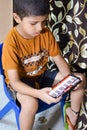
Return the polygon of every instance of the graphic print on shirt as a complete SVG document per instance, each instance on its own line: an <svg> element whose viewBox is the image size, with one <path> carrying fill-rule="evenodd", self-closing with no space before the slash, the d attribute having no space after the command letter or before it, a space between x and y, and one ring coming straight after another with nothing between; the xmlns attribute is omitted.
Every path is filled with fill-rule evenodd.
<svg viewBox="0 0 87 130"><path fill-rule="evenodd" d="M48 59L48 51L45 49L43 49L43 50L32 55L28 55L23 57L21 57L21 61L24 68L27 74L28 75L32 75L33 76L39 72L47 65Z"/></svg>

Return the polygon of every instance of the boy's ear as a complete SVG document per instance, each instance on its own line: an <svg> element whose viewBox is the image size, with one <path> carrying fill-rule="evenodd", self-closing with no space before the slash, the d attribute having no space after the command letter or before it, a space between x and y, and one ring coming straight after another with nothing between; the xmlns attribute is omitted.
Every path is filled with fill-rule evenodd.
<svg viewBox="0 0 87 130"><path fill-rule="evenodd" d="M16 22L16 23L20 23L21 21L21 19L18 14L14 13L13 12L13 17Z"/></svg>

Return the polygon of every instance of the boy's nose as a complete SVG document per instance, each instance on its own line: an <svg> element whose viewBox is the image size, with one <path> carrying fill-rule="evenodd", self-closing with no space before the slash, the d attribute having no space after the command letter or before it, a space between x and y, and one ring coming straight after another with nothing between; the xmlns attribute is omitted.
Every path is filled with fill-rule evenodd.
<svg viewBox="0 0 87 130"><path fill-rule="evenodd" d="M38 24L37 29L38 31L42 31L43 25L42 24Z"/></svg>

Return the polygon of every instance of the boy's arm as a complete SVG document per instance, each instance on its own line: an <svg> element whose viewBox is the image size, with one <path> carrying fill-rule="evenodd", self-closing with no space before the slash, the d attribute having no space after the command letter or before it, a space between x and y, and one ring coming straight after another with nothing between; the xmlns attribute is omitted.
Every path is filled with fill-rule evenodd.
<svg viewBox="0 0 87 130"><path fill-rule="evenodd" d="M29 95L35 97L33 96L37 97L37 95L36 94L37 94L36 90L37 92L37 90L24 83L21 81L17 70L15 69L10 69L12 70L8 70L7 72L9 79L11 85L14 90L22 94ZM36 93L35 95L35 91Z"/></svg>
<svg viewBox="0 0 87 130"><path fill-rule="evenodd" d="M69 66L62 56L60 55L56 55L58 56L53 57L53 59L59 70L63 77L64 77L71 73L70 70Z"/></svg>

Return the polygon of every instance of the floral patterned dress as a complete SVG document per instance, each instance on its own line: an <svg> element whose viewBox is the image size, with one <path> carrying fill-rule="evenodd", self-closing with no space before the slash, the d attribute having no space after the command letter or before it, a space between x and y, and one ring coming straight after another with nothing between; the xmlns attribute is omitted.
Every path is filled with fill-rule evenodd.
<svg viewBox="0 0 87 130"><path fill-rule="evenodd" d="M84 73L87 77L87 0L50 0L50 12L48 25L51 30L53 33L61 49L61 52L64 57L68 63L69 63L71 67L71 71L79 72L80 73ZM78 130L87 130L87 88L85 91L84 98L82 103L80 112L78 122ZM51 66L53 67L52 64Z"/></svg>

